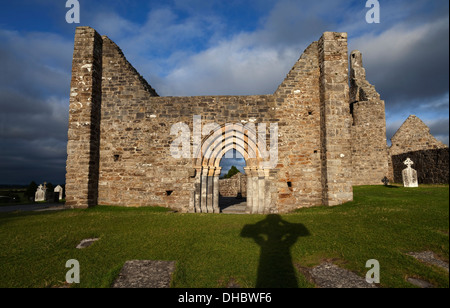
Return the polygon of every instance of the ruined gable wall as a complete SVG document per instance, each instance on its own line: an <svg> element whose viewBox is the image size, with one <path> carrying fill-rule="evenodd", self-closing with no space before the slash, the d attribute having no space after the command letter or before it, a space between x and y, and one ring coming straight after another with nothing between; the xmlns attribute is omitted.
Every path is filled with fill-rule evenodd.
<svg viewBox="0 0 450 308"><path fill-rule="evenodd" d="M301 206L310 206L322 204L322 191L320 145L320 94L319 79L320 75L318 42L314 42L306 49L275 93L277 104L277 115L279 119L279 149L277 190L279 207L291 210Z"/></svg>
<svg viewBox="0 0 450 308"><path fill-rule="evenodd" d="M441 142L436 139L430 132L430 130L426 124L421 121L418 117L412 115L408 117L408 118L394 135L391 139L392 146L389 149L390 155L396 155L407 152L423 150L434 149L446 148L447 146Z"/></svg>
<svg viewBox="0 0 450 308"><path fill-rule="evenodd" d="M386 136L385 103L380 99L380 95L376 92L375 87L366 80L365 70L362 63L362 54L358 51L353 51L350 56L351 69L350 74L350 99L353 121L351 130L352 136L352 175L354 185L382 185L381 181L384 177L389 175L388 168L388 156Z"/></svg>

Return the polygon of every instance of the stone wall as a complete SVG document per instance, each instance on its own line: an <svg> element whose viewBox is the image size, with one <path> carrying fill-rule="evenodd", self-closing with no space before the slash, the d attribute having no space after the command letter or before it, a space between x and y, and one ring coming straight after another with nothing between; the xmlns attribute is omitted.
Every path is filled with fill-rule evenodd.
<svg viewBox="0 0 450 308"><path fill-rule="evenodd" d="M247 193L247 177L246 175L241 173L237 173L237 174L230 178L226 179L220 179L219 182L219 190L220 196L227 197L236 197L240 192L242 196L242 197L246 197Z"/></svg>
<svg viewBox="0 0 450 308"><path fill-rule="evenodd" d="M353 185L380 185L383 178L389 175L388 162L389 159L386 136L385 105L384 101L380 99L380 95L376 92L375 87L366 80L366 75L362 60L362 54L356 50L350 54L350 86L350 94L351 112L353 116L353 121L351 130L352 138L352 173Z"/></svg>
<svg viewBox="0 0 450 308"><path fill-rule="evenodd" d="M279 120L278 157L278 176L275 193L279 204L284 208L291 210L296 208L300 204L307 206L322 204L323 199L322 192L321 162L320 123L321 118L320 111L320 88L319 81L320 75L318 42L313 42L302 54L275 93L277 103L276 107Z"/></svg>
<svg viewBox="0 0 450 308"><path fill-rule="evenodd" d="M409 157L414 163L411 167L417 171L418 180L419 184L449 184L449 148L443 148L439 149L434 149L415 151L394 155L392 157L393 172L394 178L394 182L399 183L403 183L402 178L402 170L406 168L403 162Z"/></svg>
<svg viewBox="0 0 450 308"><path fill-rule="evenodd" d="M389 149L390 160L389 158L389 180L401 183L401 172L399 179L398 174L400 166L397 161L394 165L394 157L405 153L426 151L423 153L428 153L427 150L443 149L448 148L446 145L439 141L431 134L428 126L415 115L410 115L401 126L391 139L392 146ZM420 160L422 161L424 166L428 165L433 166L435 165L433 155L419 155ZM429 163L425 163L424 160L427 156L432 159ZM436 176L427 176L431 180L425 180L433 182ZM441 179L441 176L436 177Z"/></svg>
<svg viewBox="0 0 450 308"><path fill-rule="evenodd" d="M406 121L402 125L394 135L391 139L392 144L389 150L390 155L396 155L407 152L434 149L446 148L447 146L441 142L436 139L430 132L429 127L415 115L410 115Z"/></svg>
<svg viewBox="0 0 450 308"><path fill-rule="evenodd" d="M355 101L353 105L353 118L350 109L350 91L348 81L347 33L325 32L319 41L312 43L304 52L274 94L242 96L160 97L127 60L119 47L106 36L100 37L95 30L87 27L81 27L76 30L71 90L67 174L67 201L71 207L83 207L99 204L130 206L148 206L157 205L175 208L184 212L214 212L220 187L218 180L222 150L236 149L246 159L247 203L255 213L287 212L300 207L320 205L335 205L352 200L353 169L375 177L384 164L377 165L360 163L356 169L351 155L357 148L352 139L374 149L363 154L376 163L383 139L379 137L385 129L384 116L384 103ZM277 164L273 168L261 167L262 153L273 147L269 143L250 145L251 124L266 123L267 141L270 134L270 124L278 124ZM179 129L189 130L190 137L187 143L191 145L202 144L202 149L215 151L213 158L195 157L192 149L190 158L175 158L170 153L171 143L180 136L180 130L170 133L176 123ZM217 132L226 136L226 124L248 125L233 138L224 140L222 147L217 147L210 140ZM195 115L201 116L200 136L193 136ZM216 123L219 127L212 132L207 125ZM251 159L252 150L258 156ZM372 145L370 136L376 136ZM238 141L242 141L245 146L241 148Z"/></svg>
<svg viewBox="0 0 450 308"><path fill-rule="evenodd" d="M320 93L320 111L321 147L320 151L322 172L322 202L326 205L336 205L353 200L352 179L351 150L351 134L350 127L352 122L349 105L348 64L347 37L346 33L325 32L319 41Z"/></svg>
<svg viewBox="0 0 450 308"><path fill-rule="evenodd" d="M98 33L87 27L78 27L75 36L70 95L69 118L66 173L66 205L73 207L84 207L97 205L98 192L100 133L100 113L102 102L102 39Z"/></svg>

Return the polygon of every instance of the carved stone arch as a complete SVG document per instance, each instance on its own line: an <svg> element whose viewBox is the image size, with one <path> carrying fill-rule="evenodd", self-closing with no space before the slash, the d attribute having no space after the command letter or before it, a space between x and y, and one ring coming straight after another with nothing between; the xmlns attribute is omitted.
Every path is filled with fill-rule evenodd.
<svg viewBox="0 0 450 308"><path fill-rule="evenodd" d="M212 132L203 139L194 156L194 166L201 166L210 165L210 161L212 161L219 155L219 151L227 145L231 143L235 143L240 152L246 160L249 158L257 158L259 155L258 147L256 142L257 138L256 131L240 124L225 124L218 129Z"/></svg>
<svg viewBox="0 0 450 308"><path fill-rule="evenodd" d="M203 213L219 213L219 178L221 171L220 162L223 157L229 150L234 149L240 153L244 158L246 162L245 172L247 177L247 213L264 213L268 212L271 205L271 200L269 192L268 194L270 183L266 180L269 176L269 170L265 170L260 167L262 160L258 147L256 131L250 127L237 124L227 124L221 126L217 129L206 136L202 141L195 154L194 165L196 172L195 188L191 197L190 208L190 212Z"/></svg>

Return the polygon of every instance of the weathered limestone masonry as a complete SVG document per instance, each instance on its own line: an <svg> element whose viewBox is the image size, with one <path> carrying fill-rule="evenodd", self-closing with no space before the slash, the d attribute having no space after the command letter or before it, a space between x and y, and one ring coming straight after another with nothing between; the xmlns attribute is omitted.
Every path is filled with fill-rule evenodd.
<svg viewBox="0 0 450 308"><path fill-rule="evenodd" d="M352 147L353 185L378 185L384 177L388 175L388 163L389 159L386 136L385 105L384 101L380 99L380 95L376 92L375 87L366 80L366 74L362 62L362 54L356 50L350 54L350 106L353 119L353 124L351 129L352 137Z"/></svg>
<svg viewBox="0 0 450 308"><path fill-rule="evenodd" d="M100 112L102 101L102 90L101 85L102 77L102 38L96 32L89 28L77 28L75 36L70 97L67 156L66 172L67 170L66 185L66 205L73 207L82 207L93 206L97 204L98 194L100 127Z"/></svg>
<svg viewBox="0 0 450 308"><path fill-rule="evenodd" d="M377 165L377 161L385 159L380 136L385 131L384 105L359 97L351 102L348 81L347 33L325 32L319 41L311 43L273 95L178 97L159 97L156 92L129 63L118 46L105 36L101 37L93 28L81 27L76 30L71 90L66 188L67 204L72 207L85 207L101 204L128 206L165 206L185 212L218 213L220 160L228 150L235 149L245 158L247 213L265 213L286 212L301 207L321 205L336 205L353 199L352 185L370 182L372 174L382 180L385 161ZM268 138L270 123L278 123L278 159L274 169L260 163L265 160L262 154L269 148L252 141L253 130L240 124L265 123ZM190 144L200 143L201 151L194 153L191 148L191 158L174 158L170 153L170 146L177 136L170 133L175 123L185 123L192 132L202 128L202 136L196 136L191 133ZM358 150L351 140L364 141L369 149L371 135L377 136L375 148L368 154L364 163L358 158L356 167L352 165L352 151ZM377 117L370 119L369 131L365 130L364 112L370 113L372 107ZM365 89L363 74L355 75L355 82L361 89ZM369 181L363 176L353 180L352 172L354 168L368 176ZM201 124L193 120L194 115L201 115ZM217 123L219 127L211 130L210 123ZM350 101L353 107L354 120L350 111ZM226 138L217 143L217 136ZM201 153L212 153L208 157Z"/></svg>
<svg viewBox="0 0 450 308"><path fill-rule="evenodd" d="M246 176L241 173L236 174L230 178L226 179L220 179L219 182L219 190L220 196L229 197L236 197L240 193L242 197L246 197L247 189L247 183Z"/></svg>
<svg viewBox="0 0 450 308"><path fill-rule="evenodd" d="M447 148L447 146L441 142L436 139L430 132L429 127L421 120L415 115L410 115L408 118L401 126L391 139L392 146L389 149L390 155L397 155L403 153L422 150L437 149Z"/></svg>
<svg viewBox="0 0 450 308"><path fill-rule="evenodd" d="M349 106L348 68L347 33L334 33L328 32L323 34L319 42L320 91L320 95L321 101L320 110L322 178L322 188L323 204L328 205L335 205L343 203L353 199L352 183L351 148L351 136L350 132L351 118Z"/></svg>

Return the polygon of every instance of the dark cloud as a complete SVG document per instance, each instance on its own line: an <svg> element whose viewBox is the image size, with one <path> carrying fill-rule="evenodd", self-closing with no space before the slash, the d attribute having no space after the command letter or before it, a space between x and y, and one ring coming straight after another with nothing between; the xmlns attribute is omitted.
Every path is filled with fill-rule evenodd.
<svg viewBox="0 0 450 308"><path fill-rule="evenodd" d="M365 36L356 40L351 46L363 52L364 62L368 78L376 87L384 99L388 101L390 109L395 110L407 105L411 106L413 104L419 105L426 101L434 100L449 92L449 22L448 16L439 20L433 20L412 29L408 24L400 25L385 32L378 36Z"/></svg>
<svg viewBox="0 0 450 308"><path fill-rule="evenodd" d="M439 119L432 121L430 121L428 125L432 134L435 135L448 135L449 133L449 120L448 118L446 119Z"/></svg>
<svg viewBox="0 0 450 308"><path fill-rule="evenodd" d="M447 118L443 118L439 119L426 121L426 124L429 126L431 134L436 137L436 138L442 142L447 145L449 145L449 119Z"/></svg>
<svg viewBox="0 0 450 308"><path fill-rule="evenodd" d="M73 47L72 43L54 34L36 33L21 33L13 31L0 30L0 39L2 43L0 47L0 145L0 183L17 184L28 184L30 181L64 183L67 137L71 57Z"/></svg>
<svg viewBox="0 0 450 308"><path fill-rule="evenodd" d="M440 118L436 119L421 119L430 129L430 133L437 139L447 145L449 145L449 118ZM390 144L390 140L407 118L403 119L389 122L386 128L386 133L389 146Z"/></svg>

